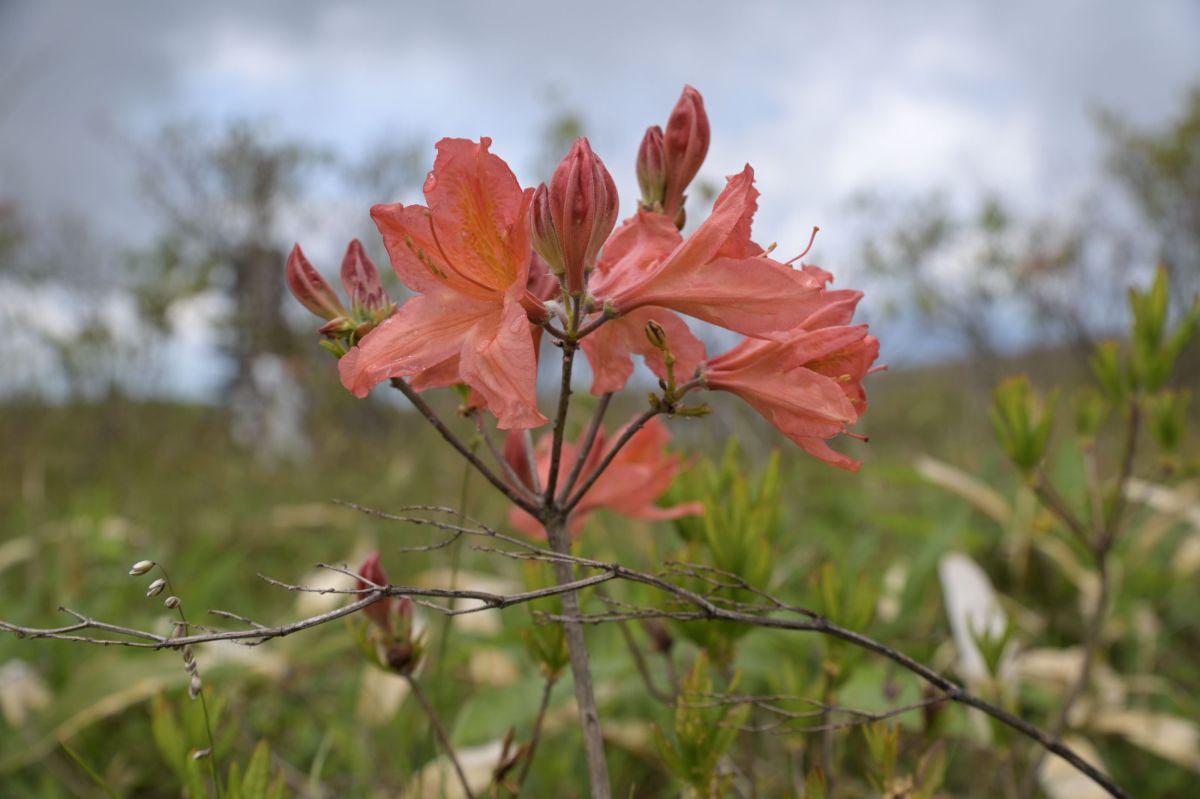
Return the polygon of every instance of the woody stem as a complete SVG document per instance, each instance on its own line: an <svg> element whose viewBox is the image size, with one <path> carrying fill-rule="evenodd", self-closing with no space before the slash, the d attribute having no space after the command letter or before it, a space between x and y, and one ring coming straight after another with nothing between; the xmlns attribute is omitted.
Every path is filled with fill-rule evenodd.
<svg viewBox="0 0 1200 799"><path fill-rule="evenodd" d="M570 663L574 680L574 687L589 774L590 792L592 799L611 799L611 791L603 741L583 627L578 621L566 621L564 625ZM567 514L555 512L545 518L545 527L551 548L558 554L570 556L570 543ZM564 617L578 619L581 614L577 592L563 593L561 598ZM554 565L557 582L561 585L573 581L572 566L568 560L555 560Z"/></svg>

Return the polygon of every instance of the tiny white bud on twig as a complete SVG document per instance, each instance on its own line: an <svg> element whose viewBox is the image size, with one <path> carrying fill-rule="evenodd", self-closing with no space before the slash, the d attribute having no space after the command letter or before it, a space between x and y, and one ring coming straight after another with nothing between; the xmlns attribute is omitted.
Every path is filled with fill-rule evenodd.
<svg viewBox="0 0 1200 799"><path fill-rule="evenodd" d="M155 596L161 593L166 586L166 581L162 578L158 578L149 585L147 589L146 596L151 597Z"/></svg>
<svg viewBox="0 0 1200 799"><path fill-rule="evenodd" d="M192 760L197 761L201 760L207 757L211 754L211 747L207 747L197 751L192 754Z"/></svg>
<svg viewBox="0 0 1200 799"><path fill-rule="evenodd" d="M199 675L193 673L189 685L189 697L194 700L200 695L202 688L202 683Z"/></svg>
<svg viewBox="0 0 1200 799"><path fill-rule="evenodd" d="M146 573L152 569L157 564L153 561L149 560L141 560L132 565L128 573L131 576L139 576Z"/></svg>
<svg viewBox="0 0 1200 799"><path fill-rule="evenodd" d="M172 595L167 598L164 602L165 607L169 609L174 609L178 607L180 603L179 597Z"/></svg>

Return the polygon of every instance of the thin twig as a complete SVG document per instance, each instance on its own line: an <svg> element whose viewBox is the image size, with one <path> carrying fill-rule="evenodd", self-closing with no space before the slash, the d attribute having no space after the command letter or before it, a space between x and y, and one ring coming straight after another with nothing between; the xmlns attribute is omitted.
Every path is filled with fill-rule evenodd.
<svg viewBox="0 0 1200 799"><path fill-rule="evenodd" d="M577 481L594 446L599 432L602 428L603 420L612 397L612 393L607 393L602 396L595 411L584 439L582 448L570 473L564 483L558 499L559 503L565 503Z"/></svg>
<svg viewBox="0 0 1200 799"><path fill-rule="evenodd" d="M547 713L553 689L558 679L557 675L547 677L544 685L539 708L520 772L517 778L515 796L519 796L529 773L540 741L545 717Z"/></svg>
<svg viewBox="0 0 1200 799"><path fill-rule="evenodd" d="M461 441L458 436L445 425L433 410L403 378L396 377L391 379L391 385L401 391L410 402L439 433L452 446L498 490L515 504L530 513L536 514L537 508L513 489L480 460L476 454Z"/></svg>
<svg viewBox="0 0 1200 799"><path fill-rule="evenodd" d="M1083 523L1057 491L1043 472L1039 470L1032 481L1031 486L1034 492L1043 505L1055 515L1067 527L1080 543L1090 551L1094 546L1093 537Z"/></svg>
<svg viewBox="0 0 1200 799"><path fill-rule="evenodd" d="M431 725L440 744L454 768L466 796L470 799L474 799L474 794L458 759L453 746L439 716L420 686L419 682L410 674L403 675Z"/></svg>
<svg viewBox="0 0 1200 799"><path fill-rule="evenodd" d="M583 481L582 485L575 492L563 505L564 511L569 512L576 506L621 450L642 427L654 417L664 412L661 408L653 408L648 409L627 426L619 437L608 449L604 457L597 466Z"/></svg>
<svg viewBox="0 0 1200 799"><path fill-rule="evenodd" d="M476 412L475 416L477 429L494 459L501 468L505 476L513 488L521 493L532 503L536 503L540 500L516 473L496 443L481 415Z"/></svg>

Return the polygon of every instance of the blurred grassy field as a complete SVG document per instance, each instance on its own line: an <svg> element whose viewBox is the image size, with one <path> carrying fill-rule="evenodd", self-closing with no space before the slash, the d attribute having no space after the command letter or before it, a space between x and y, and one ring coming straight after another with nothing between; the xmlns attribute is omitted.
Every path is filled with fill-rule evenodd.
<svg viewBox="0 0 1200 799"><path fill-rule="evenodd" d="M314 457L303 463L267 463L233 444L226 410L115 398L80 406L7 405L0 431L0 618L39 627L64 623L59 604L114 622L165 630L167 615L125 571L136 560L149 557L166 565L194 621L217 623L203 611L216 606L274 624L314 611L320 602L267 585L257 572L290 582L329 583L311 572L318 561L356 565L370 549L380 548L393 583L446 584L457 557L461 584L516 588L522 579L517 564L461 547L420 554L389 554L389 547L438 541L429 530L388 523L330 503L335 497L386 510L417 502L460 507L485 522L503 526L507 507L415 415L389 405L333 395L320 399L311 430ZM1023 641L1040 646L1068 646L1080 637L1077 589L1037 542L1049 535L1051 521L1032 511L992 443L986 417L987 395L960 369L944 368L873 377L868 445L850 444L867 462L857 477L822 466L791 448L783 448L783 517L792 538L776 565L773 590L805 602L814 570L826 560L877 585L900 564L891 618L879 618L868 632L944 670L954 663L936 573L938 556L952 549L972 554L1008 598ZM223 760L247 759L257 740L267 739L292 795L370 797L421 794L414 777L438 755L429 727L412 701L399 701L400 681L365 667L344 624L335 623L254 649L208 648L198 654L210 697L223 706L218 737L228 737ZM0 722L0 797L105 796L63 747L64 742L120 796L179 796L178 764L165 763L151 729L155 696L175 712L187 713L186 674L177 655L24 640L0 635L0 667L20 659L44 682L44 694L22 682ZM1154 541L1127 540L1115 619L1122 635L1109 664L1119 675L1154 675L1144 687L1126 687L1129 705L1192 720L1200 717L1200 629L1192 613L1200 599L1200 578L1173 576L1172 563L1189 530L1166 521ZM543 683L520 637L530 611L518 609L464 618L449 629L430 618L433 653L447 634L444 660L433 656L421 675L459 747L492 745L513 725L520 739L528 735ZM604 719L610 727L617 795L674 795L651 740L651 722L668 723L671 709L650 701L617 628L590 630ZM745 638L737 663L745 672L743 691L773 691L806 686L820 667L822 644L814 638L756 631ZM582 750L573 725L568 676L555 689L547 736L526 790L529 796L582 796ZM1187 796L1198 775L1183 764L1112 735L1094 739L1112 773L1138 796ZM649 526L601 514L586 530L583 551L651 569L678 546L670 525ZM736 434L752 466L784 441L725 401L713 420L670 422L681 448L714 455ZM918 454L949 462L992 488L1029 522L1016 534L913 469ZM917 696L913 680L866 659L842 700L871 709ZM741 751L758 752L782 792L809 737L745 735ZM990 762L988 747L953 737L948 795L993 796L972 772ZM1053 695L1031 689L1021 696L1028 713L1045 721ZM1070 487L1077 467L1067 449L1055 467ZM839 736L851 766L862 741L850 730ZM1050 363L1032 369L1073 381L1077 376ZM681 643L675 652L682 668L691 651ZM613 407L610 428L631 411ZM620 597L644 598L618 587Z"/></svg>

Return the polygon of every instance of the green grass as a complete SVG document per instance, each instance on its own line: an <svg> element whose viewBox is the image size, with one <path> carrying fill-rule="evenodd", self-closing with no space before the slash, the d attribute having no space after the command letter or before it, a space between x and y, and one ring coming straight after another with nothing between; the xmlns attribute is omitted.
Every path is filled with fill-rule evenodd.
<svg viewBox="0 0 1200 799"><path fill-rule="evenodd" d="M120 624L166 629L161 600L144 598L144 580L125 576L130 563L148 557L167 566L192 620L218 623L205 610L217 606L269 624L300 617L297 596L259 580L258 572L291 582L308 580L317 561L353 564L377 547L394 582L417 581L452 566L453 548L405 555L394 548L440 540L431 530L388 523L332 504L335 497L386 510L417 502L456 506L464 490L464 464L411 412L340 396L320 397L312 425L314 458L299 464L265 462L232 443L227 413L214 408L122 400L69 406L8 405L0 431L0 619L41 627L62 623L59 604ZM986 392L968 391L952 369L877 376L865 428L872 443L850 445L868 459L861 475L844 474L784 448L783 518L786 535L778 553L772 589L793 601L810 602L812 577L824 561L877 585L895 563L907 570L895 618L875 621L869 632L942 669L953 664L936 572L937 559L949 548L971 553L1013 604L1024 641L1041 646L1069 646L1080 634L1075 587L1031 542L1052 532L1045 516L1031 516L1029 530L1007 532L959 498L922 480L911 467L920 452L951 462L1012 500L1017 480L999 458L986 426ZM367 668L341 622L257 648L197 653L208 694L223 706L217 737L229 739L222 764L247 763L258 739L267 740L292 795L367 797L397 795L438 752L429 726L411 700L376 720L380 699L362 698ZM0 796L179 796L181 781L153 744L151 701L161 695L176 713L187 713L186 675L178 655L0 638L0 664L20 658L45 680L50 701L0 736ZM1200 598L1197 582L1166 577L1185 529L1169 524L1155 544L1143 547L1134 536L1124 544L1111 665L1120 674L1153 672L1162 685L1127 702L1189 719L1200 718L1200 634L1191 612ZM543 682L520 635L531 622L527 608L516 608L495 616L494 629L452 626L443 661L431 656L420 676L460 748L488 744L514 728L520 741L529 733ZM615 627L589 630L604 719L622 732L612 749L616 795L667 796L677 790L656 754L649 725L670 725L671 709L651 700ZM745 673L740 691L814 691L826 652L819 638L757 631L742 638L735 665ZM547 744L538 755L526 796L584 796L582 748L571 720L569 675L555 689ZM649 569L680 546L669 525L650 526L602 514L587 528L583 551ZM1111 736L1093 737L1111 772L1139 796L1183 796L1196 774ZM787 442L722 400L716 420L671 422L677 441L690 451L718 453L729 433L741 438L750 465ZM744 735L734 754L740 764L755 759L765 795L784 795L814 735ZM841 699L869 709L916 697L916 682L869 658L860 658ZM991 763L991 747L975 740L962 713L953 709L949 796L995 796L974 774ZM490 524L504 525L507 505L480 479L467 476L466 511ZM461 568L520 584L518 564L460 546ZM853 730L837 736L848 774L866 769L861 735ZM1052 709L1048 695L1025 691L1026 713L1044 723ZM1070 497L1079 495L1068 447L1058 466ZM679 639L673 656L684 670L695 650ZM659 686L669 679L662 659L647 655ZM617 585L611 592L626 599L653 600L643 592ZM432 653L439 652L441 621L429 618ZM1152 617L1160 627L1149 639L1134 627ZM633 407L610 410L610 428Z"/></svg>

